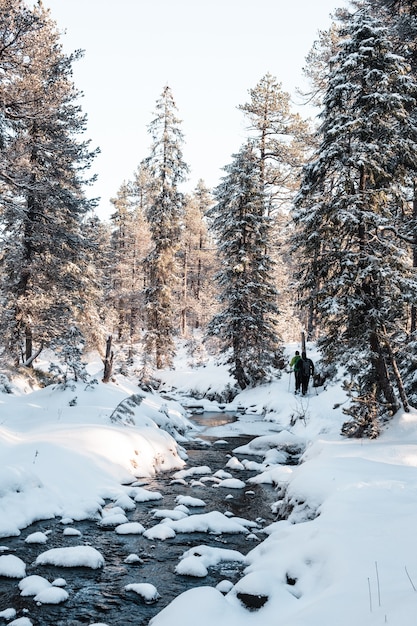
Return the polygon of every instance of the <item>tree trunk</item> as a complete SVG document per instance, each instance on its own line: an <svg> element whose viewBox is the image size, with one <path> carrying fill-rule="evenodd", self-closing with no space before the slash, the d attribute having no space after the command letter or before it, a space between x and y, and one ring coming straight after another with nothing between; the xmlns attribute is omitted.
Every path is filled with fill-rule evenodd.
<svg viewBox="0 0 417 626"><path fill-rule="evenodd" d="M112 344L112 336L109 336L106 342L106 353L105 358L103 362L104 366L104 374L101 382L108 383L112 375L113 365L114 354L111 348Z"/></svg>
<svg viewBox="0 0 417 626"><path fill-rule="evenodd" d="M390 363L396 380L397 386L401 399L404 411L409 413L410 408L401 376L397 364L392 348L387 336L385 335L385 343L387 350L389 358Z"/></svg>
<svg viewBox="0 0 417 626"><path fill-rule="evenodd" d="M370 338L370 347L372 352L375 356L372 358L376 374L378 388L383 394L393 413L395 413L398 408L398 404L388 373L384 357L382 353L380 342L376 333L377 332L372 332Z"/></svg>
<svg viewBox="0 0 417 626"><path fill-rule="evenodd" d="M188 272L188 261L187 252L185 249L184 254L183 277L182 309L181 312L181 332L183 337L187 336L186 335L187 329L187 294Z"/></svg>
<svg viewBox="0 0 417 626"><path fill-rule="evenodd" d="M30 327L26 322L25 327L25 365L28 364L27 366L30 367L33 361L32 354L33 356L33 335Z"/></svg>
<svg viewBox="0 0 417 626"><path fill-rule="evenodd" d="M305 333L303 330L301 333L301 351L306 353L306 344Z"/></svg>
<svg viewBox="0 0 417 626"><path fill-rule="evenodd" d="M23 364L24 367L31 367L33 363L33 362L39 355L42 351L44 346L43 342L42 342L40 347L39 348L35 353L31 353L29 357L28 356Z"/></svg>
<svg viewBox="0 0 417 626"><path fill-rule="evenodd" d="M413 185L413 229L415 233L417 224L417 187L416 180L414 180ZM417 328L417 307L412 303L411 310L410 333L411 337L415 332ZM417 233L413 235L414 242L412 248L413 264L413 268L416 269L417 267Z"/></svg>

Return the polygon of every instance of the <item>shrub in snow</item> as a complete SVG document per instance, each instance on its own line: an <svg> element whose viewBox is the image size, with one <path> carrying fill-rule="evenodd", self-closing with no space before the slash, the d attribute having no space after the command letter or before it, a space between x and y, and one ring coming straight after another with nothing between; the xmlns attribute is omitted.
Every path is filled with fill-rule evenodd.
<svg viewBox="0 0 417 626"><path fill-rule="evenodd" d="M135 425L135 421L134 418L135 414L134 409L140 405L144 399L145 396L138 394L133 394L125 399L124 399L119 403L110 416L110 420L115 423Z"/></svg>
<svg viewBox="0 0 417 626"><path fill-rule="evenodd" d="M4 393L11 394L13 393L12 387L10 382L6 375L2 374L0 374L0 393Z"/></svg>

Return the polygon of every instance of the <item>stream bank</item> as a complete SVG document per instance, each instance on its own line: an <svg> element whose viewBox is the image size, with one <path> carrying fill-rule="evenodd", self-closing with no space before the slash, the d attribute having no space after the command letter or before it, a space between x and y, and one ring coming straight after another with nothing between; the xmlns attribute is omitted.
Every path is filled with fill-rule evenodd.
<svg viewBox="0 0 417 626"><path fill-rule="evenodd" d="M174 509L177 504L177 497L186 494L206 501L204 512L217 511L256 522L257 526L248 538L241 534L212 534L199 532L181 533L164 541L147 539L142 535L119 535L112 529L105 529L93 520L73 523L80 536L63 535L64 526L56 519L41 521L25 529L20 536L2 539L3 553L13 554L21 558L27 565L26 574L42 576L51 582L59 578L65 579L69 600L59 605L38 604L30 597L21 597L17 579L0 578L1 597L0 612L13 607L19 616L28 616L34 626L73 626L83 624L104 623L110 626L146 626L149 620L176 597L188 589L202 585L214 586L225 580L235 583L241 576L245 565L240 562L228 562L209 569L208 575L203 578L179 575L174 571L185 551L201 545L231 549L246 555L256 542L263 539L262 528L274 521L271 505L277 496L275 490L267 485L251 485L241 489L221 489L197 480L186 485L179 481L174 481L171 473L159 475L146 482L145 488L162 494L163 500L139 503L133 511L128 512L129 521L138 522L148 529L159 521L154 518L155 509ZM224 469L235 449L248 443L252 436L228 437L222 440L205 434L210 429L236 420L235 416L222 413L196 416L192 419L199 429L198 436L187 444L188 467L209 466L213 474ZM82 567L39 566L35 564L37 556L49 548L88 545L95 547L104 557L106 566L98 570ZM139 582L153 584L161 596L155 604L148 604L138 595L125 589L126 585ZM47 545L26 543L25 539L34 532L41 532L48 535ZM245 482L254 475L254 471L240 470L236 477ZM126 558L133 554L138 556L136 563L127 563Z"/></svg>

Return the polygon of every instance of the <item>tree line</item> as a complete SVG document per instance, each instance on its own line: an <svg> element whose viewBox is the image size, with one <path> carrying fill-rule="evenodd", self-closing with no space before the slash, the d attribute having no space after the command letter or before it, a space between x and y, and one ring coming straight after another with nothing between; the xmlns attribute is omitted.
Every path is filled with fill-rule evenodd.
<svg viewBox="0 0 417 626"><path fill-rule="evenodd" d="M199 364L210 350L228 363L238 390L262 384L281 374L284 342L298 338L302 329L321 346L321 375L331 377L341 367L350 399L343 431L348 436L377 436L383 423L401 407L417 406L416 372L417 160L417 37L414 1L396 0L353 1L349 9L337 9L330 29L321 33L306 60L305 72L310 80L311 92L303 95L319 109L318 125L292 111L290 96L274 76L265 74L239 108L246 122L246 139L232 156L216 189L208 189L201 179L192 193L184 193L189 167L183 157L184 137L171 87L164 86L148 128L152 144L130 179L123 182L112 200L113 210L109 223L101 222L94 213L96 201L87 199L87 188L94 180L88 173L97 151L85 138L86 121L72 77L72 65L83 53L64 54L57 25L40 3L31 7L22 0L0 0L0 296L2 305L0 358L5 372L32 369L40 352L50 350L55 355L50 380L84 379L86 350L107 348L105 375L111 375L112 343L117 347L117 368L135 373L142 384L153 385L161 368L172 367L178 338L185 338L191 364Z"/></svg>

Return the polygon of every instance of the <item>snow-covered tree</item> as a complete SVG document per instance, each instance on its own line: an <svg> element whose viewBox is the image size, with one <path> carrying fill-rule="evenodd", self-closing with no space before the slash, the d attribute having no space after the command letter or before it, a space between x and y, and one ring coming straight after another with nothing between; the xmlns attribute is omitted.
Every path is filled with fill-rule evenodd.
<svg viewBox="0 0 417 626"><path fill-rule="evenodd" d="M417 5L415 0L367 0L366 6L380 18L389 28L394 43L395 51L405 56L410 63L412 75L417 79ZM408 337L408 351L399 354L399 363L404 378L404 382L410 402L413 406L417 408L417 303L413 302L411 306L410 313L410 321ZM414 232L412 248L414 272L417 272L417 230L413 227L417 222L417 179L413 180L413 199L412 218L410 222L410 233Z"/></svg>
<svg viewBox="0 0 417 626"><path fill-rule="evenodd" d="M409 184L416 171L417 134L412 114L416 105L417 86L404 59L393 52L388 30L363 8L345 16L338 52L331 60L316 154L304 171L294 214L297 231L293 244L299 249L301 307L313 306L321 318L323 327L322 347L325 361L342 363L351 378L349 383L354 403L346 412L354 418L343 429L348 434L377 435L380 417L394 413L399 406L398 394L407 410L408 406L395 358L396 341L406 324L409 304L416 299L417 285L406 241L410 224L403 216L409 209Z"/></svg>
<svg viewBox="0 0 417 626"><path fill-rule="evenodd" d="M152 249L146 260L147 280L145 295L147 318L146 352L155 356L155 364L158 369L171 364L174 353L174 335L179 329L179 320L174 307L174 292L178 287L179 270L176 257L179 247L184 210L185 198L179 187L186 177L189 168L184 161L182 152L183 136L177 116L177 108L170 88L166 86L156 104L155 117L148 128L152 138L151 154L146 162L152 180L151 199L146 214L152 241Z"/></svg>
<svg viewBox="0 0 417 626"><path fill-rule="evenodd" d="M304 162L307 148L309 133L308 125L299 115L291 110L291 99L290 94L282 90L282 86L272 74L267 73L254 88L249 90L250 101L238 107L245 115L249 123L248 129L255 149L260 160L261 181L264 187L265 201L271 213L282 205L287 206L293 195L296 184L297 176Z"/></svg>
<svg viewBox="0 0 417 626"><path fill-rule="evenodd" d="M182 286L180 307L181 311L181 327L182 333L185 337L191 329L199 329L205 326L214 314L215 304L215 289L213 278L216 266L216 248L208 232L205 215L213 204L212 195L200 179L192 195L188 196L185 208L184 226L181 242L181 248L178 255L182 270Z"/></svg>
<svg viewBox="0 0 417 626"><path fill-rule="evenodd" d="M142 207L138 201L141 197L139 189L135 181L134 183L123 183L118 192L116 197L111 200L115 210L111 217L112 227L111 247L112 251L111 289L110 296L117 314L117 334L120 341L125 342L137 341L139 337L139 330L143 327L144 319L144 291L145 275L143 262L149 251L150 243L150 236L149 231Z"/></svg>
<svg viewBox="0 0 417 626"><path fill-rule="evenodd" d="M266 206L262 178L261 163L250 141L234 157L234 161L224 168L226 174L214 193L217 203L207 214L219 248L221 266L217 278L220 289L220 310L209 324L208 334L220 339L223 352L229 352L228 361L231 365L231 372L241 389L259 384L269 379L276 358L279 351L275 322L278 313L276 303L277 294L271 279L274 264L267 252L270 248L271 220Z"/></svg>
<svg viewBox="0 0 417 626"><path fill-rule="evenodd" d="M0 217L3 236L1 291L6 303L2 319L2 335L15 362L31 363L36 352L64 333L70 327L79 325L83 318L85 282L89 274L84 269L92 259L90 246L80 232L82 219L95 203L86 199L83 189L87 181L84 177L94 155L79 137L85 130L85 119L77 102L79 95L72 82L72 65L80 54L68 55L63 53L55 23L40 3L30 10L22 3L7 1L0 6L0 27L4 46L0 53L0 66L2 77L0 84L0 116L3 123L2 169L1 173L2 211ZM21 25L31 20L34 26L22 38Z"/></svg>
<svg viewBox="0 0 417 626"><path fill-rule="evenodd" d="M289 234L287 229L289 209L298 185L298 179L302 166L306 160L311 141L311 135L308 123L302 119L300 115L292 111L290 94L284 91L281 84L268 72L254 88L249 90L250 100L238 108L244 113L248 123L248 129L254 150L260 162L261 182L264 192L265 206L272 218L270 227L275 232L269 239L270 248L267 252L275 262L274 281L279 291L280 327L290 340L294 340L295 335L299 336L300 323L297 319L297 312L293 306L294 302L293 293L289 279L292 274L292 258L288 251Z"/></svg>

